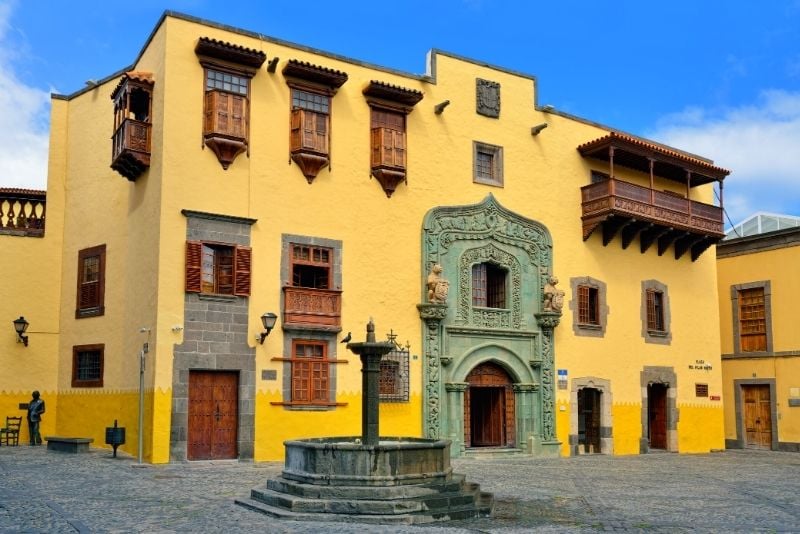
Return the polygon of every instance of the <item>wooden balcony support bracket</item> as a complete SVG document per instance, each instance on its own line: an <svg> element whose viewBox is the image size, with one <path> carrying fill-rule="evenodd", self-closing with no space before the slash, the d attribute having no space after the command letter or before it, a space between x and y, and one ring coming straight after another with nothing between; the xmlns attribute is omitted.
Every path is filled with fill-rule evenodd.
<svg viewBox="0 0 800 534"><path fill-rule="evenodd" d="M603 246L607 246L613 239L619 231L629 226L635 219L611 216L603 224Z"/></svg>
<svg viewBox="0 0 800 534"><path fill-rule="evenodd" d="M697 234L687 234L686 236L682 237L675 241L675 259L678 260L697 243L705 238L705 236Z"/></svg>
<svg viewBox="0 0 800 534"><path fill-rule="evenodd" d="M694 263L700 256L704 252L711 246L717 243L720 240L717 238L705 237L704 239L692 245L691 250L691 259Z"/></svg>
<svg viewBox="0 0 800 534"><path fill-rule="evenodd" d="M635 219L631 219L631 224L626 225L622 230L621 237L623 250L627 249L628 247L642 231L647 229L652 228L653 224L645 221L639 221Z"/></svg>
<svg viewBox="0 0 800 534"><path fill-rule="evenodd" d="M674 242L680 238L691 234L682 230L673 229L665 234L658 238L658 255L662 256Z"/></svg>
<svg viewBox="0 0 800 534"><path fill-rule="evenodd" d="M640 242L640 251L643 255L650 247L650 246L665 234L666 234L674 230L670 227L667 227L654 225L651 228L641 233Z"/></svg>

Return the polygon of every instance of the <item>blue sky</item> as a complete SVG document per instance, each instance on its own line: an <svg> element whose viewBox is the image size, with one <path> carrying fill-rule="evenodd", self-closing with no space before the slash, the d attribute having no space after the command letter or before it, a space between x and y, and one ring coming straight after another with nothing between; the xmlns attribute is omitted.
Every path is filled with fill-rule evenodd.
<svg viewBox="0 0 800 534"><path fill-rule="evenodd" d="M538 77L539 103L714 159L716 164L734 171L725 183L725 207L734 223L757 211L800 215L800 0L730 1L671 0L667 2L579 0L396 0L392 2L252 1L177 0L167 3L144 0L116 3L75 0L0 0L0 105L0 187L45 188L49 92L68 94L82 88L86 80L103 78L132 63L163 11L169 9L407 72L424 73L426 52L433 47Z"/></svg>

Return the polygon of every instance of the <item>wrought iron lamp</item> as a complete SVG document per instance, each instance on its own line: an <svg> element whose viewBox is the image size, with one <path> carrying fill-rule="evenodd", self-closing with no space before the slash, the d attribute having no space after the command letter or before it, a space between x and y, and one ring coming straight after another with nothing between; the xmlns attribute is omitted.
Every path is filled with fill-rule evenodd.
<svg viewBox="0 0 800 534"><path fill-rule="evenodd" d="M277 314L270 312L262 314L261 319L263 326L265 329L260 335L260 344L263 344L264 341L274 327L277 319Z"/></svg>
<svg viewBox="0 0 800 534"><path fill-rule="evenodd" d="M28 336L24 335L27 330L29 323L22 315L19 318L13 321L15 331L18 337L18 342L22 342L26 348L28 345Z"/></svg>

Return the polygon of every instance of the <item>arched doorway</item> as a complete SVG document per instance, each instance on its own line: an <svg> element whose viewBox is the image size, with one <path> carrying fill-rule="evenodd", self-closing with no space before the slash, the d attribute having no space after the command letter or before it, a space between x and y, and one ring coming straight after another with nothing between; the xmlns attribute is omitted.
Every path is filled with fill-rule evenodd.
<svg viewBox="0 0 800 534"><path fill-rule="evenodd" d="M515 447L515 404L511 378L501 366L491 362L485 362L472 369L466 379L468 386L464 395L464 433L466 447Z"/></svg>

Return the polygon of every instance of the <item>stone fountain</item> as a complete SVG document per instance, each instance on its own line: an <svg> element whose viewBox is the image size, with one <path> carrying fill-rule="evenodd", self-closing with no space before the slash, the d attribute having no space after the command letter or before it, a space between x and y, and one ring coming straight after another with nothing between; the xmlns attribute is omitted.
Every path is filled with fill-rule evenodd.
<svg viewBox="0 0 800 534"><path fill-rule="evenodd" d="M348 343L347 348L360 357L362 362L362 435L358 437L334 437L285 441L285 465L281 475L252 490L249 498L235 500L238 504L274 517L298 520L415 524L487 516L492 513L493 495L480 491L479 485L466 482L464 476L452 473L449 440L379 436L379 374L381 357L393 349L392 342L376 342L374 324L369 320L366 342Z"/></svg>

